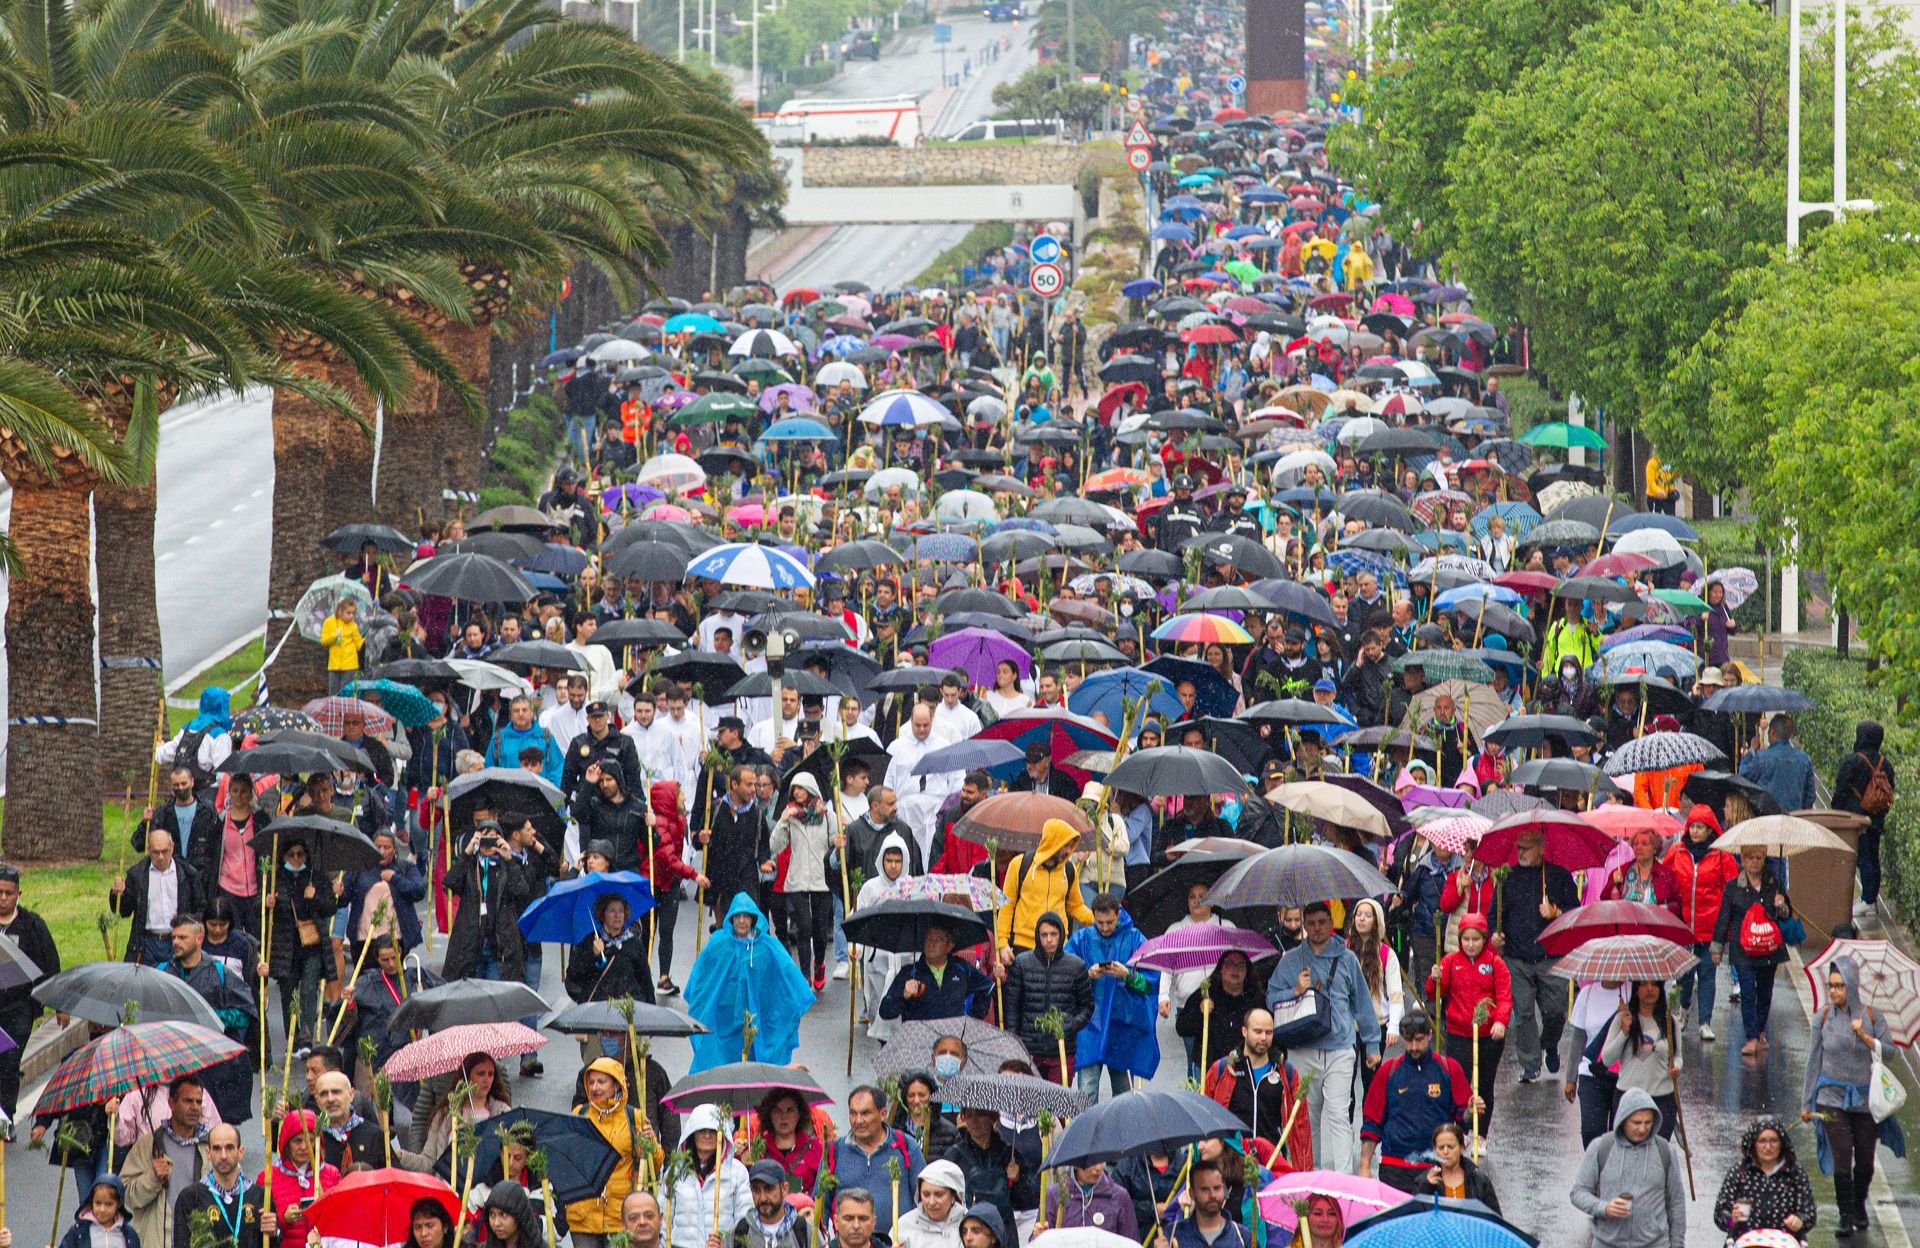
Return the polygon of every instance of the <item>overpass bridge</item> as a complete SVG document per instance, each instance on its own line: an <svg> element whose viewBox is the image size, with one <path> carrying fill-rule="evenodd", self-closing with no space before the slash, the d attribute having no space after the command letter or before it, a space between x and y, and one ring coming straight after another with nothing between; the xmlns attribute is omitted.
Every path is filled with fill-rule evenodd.
<svg viewBox="0 0 1920 1248"><path fill-rule="evenodd" d="M927 145L911 148L891 146L843 146L775 147L774 160L785 173L788 195L782 214L790 226L1059 221L1070 222L1075 240L1085 237L1087 216L1076 182L1085 157L1081 146L1042 142L1029 144Z"/></svg>

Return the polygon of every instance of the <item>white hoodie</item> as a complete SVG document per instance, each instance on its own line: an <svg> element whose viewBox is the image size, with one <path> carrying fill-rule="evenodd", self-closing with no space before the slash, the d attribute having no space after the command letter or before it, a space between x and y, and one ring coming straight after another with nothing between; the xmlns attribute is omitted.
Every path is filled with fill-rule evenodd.
<svg viewBox="0 0 1920 1248"><path fill-rule="evenodd" d="M957 1164L943 1159L927 1163L917 1180L921 1186L931 1183L954 1192L954 1200L945 1219L937 1222L928 1217L918 1203L899 1218L895 1248L962 1248L960 1228L967 1209L964 1175Z"/></svg>

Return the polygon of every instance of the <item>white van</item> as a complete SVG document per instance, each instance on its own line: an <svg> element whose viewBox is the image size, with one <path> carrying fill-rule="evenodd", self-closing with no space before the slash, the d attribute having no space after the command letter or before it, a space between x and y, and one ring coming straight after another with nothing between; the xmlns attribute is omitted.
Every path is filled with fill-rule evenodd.
<svg viewBox="0 0 1920 1248"><path fill-rule="evenodd" d="M951 142L961 142L1015 138L1064 140L1064 124L1061 120L1019 119L982 119L973 123L952 137Z"/></svg>
<svg viewBox="0 0 1920 1248"><path fill-rule="evenodd" d="M871 99L793 99L784 104L772 116L759 119L773 144L798 144L880 138L901 146L917 146L921 136L921 119L918 96L906 95Z"/></svg>

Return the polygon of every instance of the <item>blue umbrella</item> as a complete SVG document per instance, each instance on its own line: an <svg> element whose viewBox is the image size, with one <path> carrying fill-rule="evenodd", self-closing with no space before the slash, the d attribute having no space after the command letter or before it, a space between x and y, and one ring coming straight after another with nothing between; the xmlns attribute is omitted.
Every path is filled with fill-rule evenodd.
<svg viewBox="0 0 1920 1248"><path fill-rule="evenodd" d="M725 325L718 320L705 314L688 312L678 314L665 321L661 328L663 333L669 334L692 333L725 333Z"/></svg>
<svg viewBox="0 0 1920 1248"><path fill-rule="evenodd" d="M1150 238L1157 240L1190 243L1194 241L1194 232L1188 227L1174 222L1155 226L1150 233Z"/></svg>
<svg viewBox="0 0 1920 1248"><path fill-rule="evenodd" d="M1797 713L1813 710L1815 704L1804 695L1787 688L1762 685L1740 685L1720 690L1703 701L1701 709L1711 712L1729 712L1755 714L1767 714L1780 712Z"/></svg>
<svg viewBox="0 0 1920 1248"><path fill-rule="evenodd" d="M930 775L979 769L992 771L1011 767L1014 771L1024 764L1025 750L1009 741L974 737L930 752L911 771L911 775Z"/></svg>
<svg viewBox="0 0 1920 1248"><path fill-rule="evenodd" d="M610 894L621 896L628 903L630 923L653 907L654 901L650 882L638 873L622 871L609 873L592 873L553 885L545 896L537 900L522 913L519 922L524 937L529 941L575 943L593 932L595 925L594 907L598 898Z"/></svg>
<svg viewBox="0 0 1920 1248"><path fill-rule="evenodd" d="M1231 228L1225 233L1224 237L1235 240L1248 237L1264 236L1264 232L1260 227L1249 224L1243 224Z"/></svg>
<svg viewBox="0 0 1920 1248"><path fill-rule="evenodd" d="M1288 198L1285 193L1276 188L1264 187L1253 187L1243 193L1241 197L1243 203L1256 204L1274 204L1287 202Z"/></svg>
<svg viewBox="0 0 1920 1248"><path fill-rule="evenodd" d="M1623 679L1630 668L1639 668L1648 674L1672 677L1676 679L1691 679L1700 666L1698 658L1691 650L1662 641L1641 641L1604 650L1588 671L1591 678L1608 683Z"/></svg>
<svg viewBox="0 0 1920 1248"><path fill-rule="evenodd" d="M1123 699L1149 697L1149 686L1157 685L1149 703L1150 713L1166 721L1178 720L1185 712L1174 691L1174 680L1135 668L1119 668L1089 674L1069 697L1067 706L1075 713L1091 718L1104 711L1106 722L1117 729L1124 721Z"/></svg>
<svg viewBox="0 0 1920 1248"><path fill-rule="evenodd" d="M987 531L992 534L1014 531L1026 531L1051 536L1057 535L1058 529L1050 522L1029 517L1015 517L998 521Z"/></svg>
<svg viewBox="0 0 1920 1248"><path fill-rule="evenodd" d="M1694 542L1699 540L1699 534L1684 520L1676 516L1650 512L1632 514L1614 518L1607 527L1607 535L1615 537L1643 529L1657 529L1670 535L1682 542Z"/></svg>
<svg viewBox="0 0 1920 1248"><path fill-rule="evenodd" d="M1693 635L1685 626L1671 624L1643 624L1613 632L1602 640L1600 648L1603 652L1636 642L1655 641L1682 644L1690 643Z"/></svg>
<svg viewBox="0 0 1920 1248"><path fill-rule="evenodd" d="M1412 535L1412 539L1417 543L1430 549L1439 549L1444 546L1464 551L1470 549L1465 535L1451 530L1423 530Z"/></svg>
<svg viewBox="0 0 1920 1248"><path fill-rule="evenodd" d="M1386 557L1371 551L1348 547L1331 552L1326 557L1327 567L1351 578L1363 571L1371 572L1384 584L1390 576L1398 587L1404 588L1406 584L1403 572Z"/></svg>
<svg viewBox="0 0 1920 1248"><path fill-rule="evenodd" d="M1469 528L1477 535L1485 535L1488 529L1488 519L1498 514L1505 522L1509 532L1516 540L1522 538L1534 527L1542 522L1543 516L1526 502L1496 502L1483 508L1472 517Z"/></svg>
<svg viewBox="0 0 1920 1248"><path fill-rule="evenodd" d="M1456 587L1438 595L1432 600L1435 610L1451 610L1458 606L1474 604L1484 600L1509 605L1517 605L1525 599L1518 592L1503 586L1478 583Z"/></svg>
<svg viewBox="0 0 1920 1248"><path fill-rule="evenodd" d="M1413 1200L1358 1221L1348 1228L1344 1243L1349 1248L1428 1248L1441 1243L1453 1248L1537 1248L1538 1239L1510 1224L1479 1201L1436 1198L1429 1200Z"/></svg>
<svg viewBox="0 0 1920 1248"><path fill-rule="evenodd" d="M1205 715L1223 718L1231 717L1239 694L1225 678L1210 665L1203 662L1171 656L1160 656L1144 666L1144 671L1163 677L1170 685L1183 680L1192 680L1196 686L1198 710Z"/></svg>
<svg viewBox="0 0 1920 1248"><path fill-rule="evenodd" d="M549 544L536 554L513 561L516 566L527 572L541 572L563 577L576 576L590 564L590 558L586 553L574 547Z"/></svg>
<svg viewBox="0 0 1920 1248"><path fill-rule="evenodd" d="M972 538L958 534L944 533L921 536L904 552L917 561L921 560L951 563L964 563L973 561L978 557L979 547Z"/></svg>
<svg viewBox="0 0 1920 1248"><path fill-rule="evenodd" d="M865 340L855 335L837 335L821 342L816 352L817 356L841 358L865 348L867 344Z"/></svg>
<svg viewBox="0 0 1920 1248"><path fill-rule="evenodd" d="M767 590L780 590L816 587L815 579L802 562L778 548L750 543L736 543L713 548L694 559L688 566L686 575L718 581L723 583Z"/></svg>
<svg viewBox="0 0 1920 1248"><path fill-rule="evenodd" d="M441 713L439 708L417 688L391 679L382 679L353 681L342 691L363 698L369 693L378 694L380 706L409 728L424 726Z"/></svg>
<svg viewBox="0 0 1920 1248"><path fill-rule="evenodd" d="M1121 292L1125 297L1137 299L1150 297L1163 289L1162 283L1156 280L1148 278L1132 280L1124 285Z"/></svg>
<svg viewBox="0 0 1920 1248"><path fill-rule="evenodd" d="M815 420L799 417L793 417L776 422L768 427L761 435L761 441L835 441L836 435L823 424Z"/></svg>
<svg viewBox="0 0 1920 1248"><path fill-rule="evenodd" d="M569 589L567 583L551 573L529 571L522 573L528 585L539 591L565 594Z"/></svg>

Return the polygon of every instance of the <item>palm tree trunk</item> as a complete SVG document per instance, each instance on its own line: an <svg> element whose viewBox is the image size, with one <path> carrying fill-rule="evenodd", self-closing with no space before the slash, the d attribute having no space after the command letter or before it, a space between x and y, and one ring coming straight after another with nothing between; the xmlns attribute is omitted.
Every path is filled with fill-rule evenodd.
<svg viewBox="0 0 1920 1248"><path fill-rule="evenodd" d="M382 521L406 533L420 535L425 523L441 519L446 510L440 492L449 484L443 472L443 441L461 432L442 425L439 384L416 370L405 409L387 414L379 461L376 512Z"/></svg>
<svg viewBox="0 0 1920 1248"><path fill-rule="evenodd" d="M489 420L471 417L455 392L443 386L439 392L438 419L440 459L437 479L444 488L476 492L484 485L486 468L485 453L490 437ZM477 312L474 325L448 324L436 336L436 343L458 369L461 376L478 392L484 402L489 401L493 352L495 339L488 320ZM450 504L441 505L450 511Z"/></svg>
<svg viewBox="0 0 1920 1248"><path fill-rule="evenodd" d="M102 851L102 811L100 806L91 555L90 479L48 481L34 472L14 478L10 530L26 569L11 582L6 635L11 722L6 749L7 798L0 832L6 856L17 863L99 858ZM33 723L35 716L59 722Z"/></svg>
<svg viewBox="0 0 1920 1248"><path fill-rule="evenodd" d="M336 558L319 542L331 528L329 504L336 426L348 423L329 410L299 394L277 390L273 399L275 472L266 653L272 655L285 633L297 626L291 611L312 581L339 571ZM326 654L318 644L297 636L289 640L267 673L266 681L277 705L296 706L326 693ZM292 363L305 375L342 382L344 373L316 360L297 360Z"/></svg>
<svg viewBox="0 0 1920 1248"><path fill-rule="evenodd" d="M99 486L94 493L95 556L100 600L100 790L114 794L139 789L149 771L162 694L162 640L156 604L155 530L156 482L139 487Z"/></svg>

